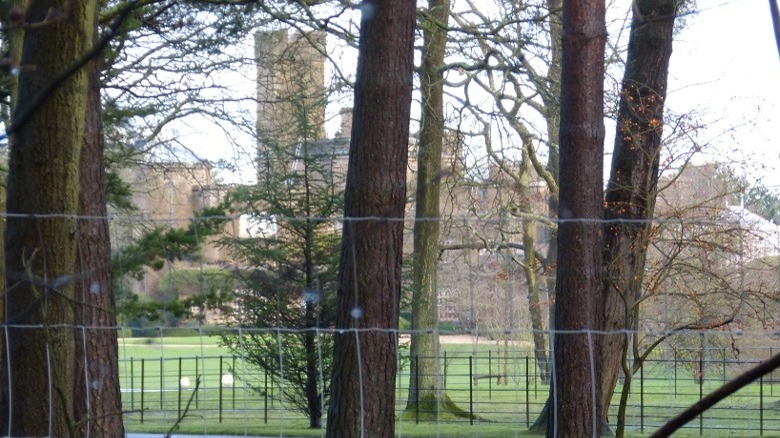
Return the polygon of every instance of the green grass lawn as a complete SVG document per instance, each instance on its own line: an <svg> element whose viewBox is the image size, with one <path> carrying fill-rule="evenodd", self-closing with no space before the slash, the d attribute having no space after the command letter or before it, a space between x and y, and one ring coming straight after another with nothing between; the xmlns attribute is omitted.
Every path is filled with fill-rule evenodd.
<svg viewBox="0 0 780 438"><path fill-rule="evenodd" d="M187 414L178 431L182 433L243 434L303 437L322 436L322 430L308 430L308 421L281 399L278 383L220 346L218 337L183 337L179 338L128 338L120 340L120 375L125 409L131 412L125 416L127 430L137 432L166 432L181 415ZM469 345L442 345L447 394L459 407L476 415L478 419L471 424L465 419L415 423L418 416L413 411L398 416L397 435L413 437L487 437L536 436L527 432L527 425L535 419L547 397L548 386L537 378L533 360L520 351L510 352L507 358L495 344ZM642 376L634 376L627 418L631 436L646 436L660 424L699 399L700 386L693 378L689 367L679 364L676 373L669 363L649 362ZM780 385L766 382L752 384L704 415L700 436L698 419L689 424L689 428L675 436L739 437L762 436L780 436ZM409 380L407 365L403 365L397 383L397 414L405 408ZM717 363L701 383L701 390L705 395L722 384L724 376L716 374ZM619 394L615 395L613 406L617 406ZM197 392L193 391L199 377L200 383ZM259 387L260 391L254 391L249 386Z"/></svg>

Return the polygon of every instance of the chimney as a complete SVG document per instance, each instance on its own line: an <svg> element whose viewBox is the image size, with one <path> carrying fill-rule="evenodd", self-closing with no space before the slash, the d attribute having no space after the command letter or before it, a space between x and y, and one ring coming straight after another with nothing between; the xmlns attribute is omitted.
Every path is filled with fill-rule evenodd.
<svg viewBox="0 0 780 438"><path fill-rule="evenodd" d="M345 107L340 110L341 122L341 126L339 131L336 135L337 138L350 137L351 135L353 115L352 112L352 108Z"/></svg>

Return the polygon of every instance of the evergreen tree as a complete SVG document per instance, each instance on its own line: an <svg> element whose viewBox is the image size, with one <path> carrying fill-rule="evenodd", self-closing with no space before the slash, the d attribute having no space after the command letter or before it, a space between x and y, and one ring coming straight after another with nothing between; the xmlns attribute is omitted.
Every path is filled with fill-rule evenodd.
<svg viewBox="0 0 780 438"><path fill-rule="evenodd" d="M328 379L331 372L333 340L331 333L319 331L333 327L337 269L339 257L340 224L333 219L343 211L343 194L344 178L339 165L346 152L346 139L321 139L322 127L318 109L324 107L322 91L310 86L311 82L297 79L309 77L313 71L300 63L289 63L294 69L285 71L288 82L279 100L289 123L260 126L258 173L259 183L255 186L239 188L230 194L226 202L229 208L247 220L245 235L223 239L222 244L233 252L238 264L237 304L231 319L241 331L228 331L222 339L233 352L242 354L250 362L284 385L280 397L308 416L312 428L321 427L324 405L329 393Z"/></svg>

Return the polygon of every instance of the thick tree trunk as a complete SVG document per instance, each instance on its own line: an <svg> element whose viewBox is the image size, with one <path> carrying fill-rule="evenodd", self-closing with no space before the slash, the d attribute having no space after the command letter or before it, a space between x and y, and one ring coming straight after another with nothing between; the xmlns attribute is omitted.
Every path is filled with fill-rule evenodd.
<svg viewBox="0 0 780 438"><path fill-rule="evenodd" d="M80 277L76 285L76 322L75 341L76 353L74 407L74 417L78 423L78 430L82 436L96 436L123 435L123 427L118 365L117 327L111 267L110 237L106 203L106 182L104 158L104 143L101 112L99 67L97 61L89 65L90 72L84 138L80 158L80 180L77 265Z"/></svg>
<svg viewBox="0 0 780 438"><path fill-rule="evenodd" d="M603 216L602 192L603 174L604 107L603 102L604 56L606 36L605 19L605 4L603 0L564 0L563 5L563 25L560 130L560 173L566 176L561 179L560 190L558 245L558 275L556 287L554 365L555 394L552 426L546 431L549 437L582 437L597 434L600 396L600 336L592 331L601 329L601 305L603 229L601 223Z"/></svg>
<svg viewBox="0 0 780 438"><path fill-rule="evenodd" d="M6 51L6 59L10 66L19 66L21 62L24 34L24 28L21 26L8 26L5 30L7 40ZM13 117L15 107L18 100L18 76L7 74L2 79L4 86L7 86L9 94L9 104L2 115L3 121L6 127L10 124ZM8 16L11 8L20 8L20 10L26 9L27 0L17 0L14 4L6 6L0 9L0 13ZM0 211L7 212L6 206L7 187L3 184L0 188ZM0 278L6 279L5 270L5 251L0 251ZM2 239L0 246L4 248L6 217L0 218L0 235ZM4 314L4 299L0 304L0 315ZM4 293L6 284L0 284L0 292ZM5 339L0 339L0 347L4 347Z"/></svg>
<svg viewBox="0 0 780 438"><path fill-rule="evenodd" d="M559 102L560 90L562 48L561 44L563 31L562 26L562 0L547 0L549 15L548 21L551 46L551 59L547 77L549 88L547 93L543 94L545 106L547 111L546 118L549 157L546 169L548 173L550 192L548 200L548 209L549 217L556 217L558 213L558 186L559 182L560 106ZM550 238L546 260L545 273L547 277L547 286L549 307L549 344L554 345L554 333L555 293L557 272L558 236L557 229L553 228L550 232ZM550 394L538 417L531 426L530 430L540 432L545 431L552 420L550 415L552 397L554 389L554 382L551 378Z"/></svg>
<svg viewBox="0 0 780 438"><path fill-rule="evenodd" d="M3 351L3 378L10 377L5 387L2 432L17 436L72 436L77 433L73 409L74 385L74 283L79 280L76 262L79 179L79 155L83 140L89 72L82 70L63 82L36 110L26 125L13 134L9 167L7 207L9 215L6 232L6 272L5 317L8 345ZM26 12L27 23L43 22L50 11L64 11L66 19L53 21L45 26L29 28L25 33L21 65L35 67L23 69L19 82L17 113L28 110L31 103L50 80L69 66L90 47L93 40L96 6L94 1L68 2L52 0L38 0L30 4Z"/></svg>
<svg viewBox="0 0 780 438"><path fill-rule="evenodd" d="M549 359L547 353L547 338L544 330L543 317L543 313L541 309L540 285L538 280L534 272L527 280L529 306L529 310L532 328L532 336L534 347L534 356L538 367L540 380L544 383L549 383L550 376L549 369Z"/></svg>
<svg viewBox="0 0 780 438"><path fill-rule="evenodd" d="M362 13L352 135L346 188L342 251L340 266L331 399L327 425L327 436L343 438L356 437L389 438L394 436L395 384L397 365L397 343L404 215L406 198L406 176L413 65L413 42L416 13L416 0L381 1L367 0L361 3Z"/></svg>
<svg viewBox="0 0 780 438"><path fill-rule="evenodd" d="M678 0L640 0L635 3L625 71L621 89L615 145L610 178L606 193L605 216L608 221L605 228L603 301L604 305L605 331L613 333L606 335L602 349L603 364L601 410L603 425L608 425L609 408L625 352L629 347L628 337L623 331L637 329L638 304L640 298L650 224L646 221L652 218L655 204L668 69L672 48L673 32Z"/></svg>
<svg viewBox="0 0 780 438"><path fill-rule="evenodd" d="M424 403L424 410L438 409L443 396L441 372L439 359L438 306L438 253L440 229L440 191L443 178L442 171L442 152L444 131L443 90L444 79L442 69L447 39L445 27L449 18L450 0L430 0L429 5L430 18L423 27L424 39L420 77L422 114L419 146L417 160L418 166L414 231L413 294L411 306L412 318L412 329L410 351L410 374L407 409L414 411L420 411L419 403Z"/></svg>
<svg viewBox="0 0 780 438"><path fill-rule="evenodd" d="M538 275L538 262L536 248L536 220L524 219L522 223L522 229L524 253L522 266L526 281L527 293L532 332L532 338L534 346L534 355L539 371L539 377L544 382L549 382L549 363L547 352L546 336L544 332L543 316L540 294L541 286ZM530 151L527 151L523 163L524 168L518 180L519 186L519 198L518 207L523 214L532 215L532 210L530 188L530 175L533 169L529 155Z"/></svg>

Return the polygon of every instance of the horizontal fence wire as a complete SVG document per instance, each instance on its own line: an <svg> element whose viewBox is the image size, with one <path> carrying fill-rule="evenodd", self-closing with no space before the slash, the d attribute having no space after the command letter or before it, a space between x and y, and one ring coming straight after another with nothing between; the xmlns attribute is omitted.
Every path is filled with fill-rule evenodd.
<svg viewBox="0 0 780 438"><path fill-rule="evenodd" d="M154 338L160 345L133 346L133 338L128 338L120 365L125 422L129 430L164 428L183 415L182 408L192 399L186 421L207 425L234 424L265 430L300 424L307 419L284 396L295 385L269 374L237 354L175 356L176 352L202 348L213 349L214 338L204 338L189 346L177 345L181 338ZM549 394L551 376L545 375L533 351L515 341L507 342L474 337L467 334L441 336L444 341L436 358L441 391L467 415L455 416L448 414L445 406L420 403L410 391L410 366L413 361L429 360L433 357L411 356L404 352L408 334L402 332L396 384L396 412L400 437L405 429L417 424L461 425L475 428L473 434L505 425L521 429L530 427L540 414ZM775 354L775 348L743 348L737 356L730 347L706 348L658 348L632 377L626 411L626 428L633 433L647 433L659 427L676 414L740 373ZM707 412L696 421L684 427L693 433L762 434L780 429L780 373L775 373L753 383ZM626 377L620 374L612 405L615 412ZM134 357L135 352L148 349L165 353L165 357Z"/></svg>
<svg viewBox="0 0 780 438"><path fill-rule="evenodd" d="M507 233L518 233L529 220L537 229L539 254L545 253L555 218L476 217L455 215L444 220L438 264L437 327L413 331L407 295L400 311L400 329L364 328L351 333L386 332L398 341L395 414L398 436L482 435L525 430L538 418L550 394L550 380L555 378L550 349L552 336L619 336L632 339L625 366L634 366L634 354L661 340L632 376L620 375L611 404L610 419L613 425L622 390L628 384L625 421L629 433L648 433L731 378L775 354L780 326L778 319L780 231L759 229L741 216L671 217L623 224L655 226L655 242L648 249L639 331L550 331L547 320L554 300L549 266L523 267L524 248L506 238ZM241 435L293 436L310 425L300 408L300 384L293 376L297 359L282 348L314 340L318 391L326 387L331 374L329 345L335 332L332 315L316 314L323 323L283 323L281 318L335 298L335 281L324 275L317 287L303 288L282 277L288 247L274 246L294 235L295 225L324 222L323 237L338 237L345 224L354 221L404 222L404 259L411 260L413 219L263 216L262 212L197 218L171 210L170 217L129 216L80 218L110 221L114 267L122 272L112 284L120 307L118 327L95 327L4 324L5 336L25 330L77 329L77 342L87 342L100 331L116 331L119 342L119 375L126 428L131 432L165 432L176 424L190 432L206 434L213 430ZM751 436L780 430L780 372L752 383L685 426L690 434ZM193 253L163 256L146 265L130 250L139 239L147 239L145 248L170 247L166 230L179 229L195 243ZM409 339L418 334L439 336L440 346L428 354L410 354ZM447 402L426 403L415 388L425 377L433 377ZM142 303L156 303L155 315L128 315L121 309L135 297ZM40 286L53 290L79 280L79 274L39 280ZM33 222L77 218L69 215L5 215L10 219L28 219ZM410 372L417 363L434 362L433 376ZM216 221L218 233L204 236L195 224ZM530 294L530 271L540 287L535 298ZM320 273L332 268L322 259L312 271ZM328 399L322 394L322 415L327 416ZM90 286L90 293L107 290L100 284ZM210 302L222 292L227 302ZM186 302L189 309L175 307Z"/></svg>

